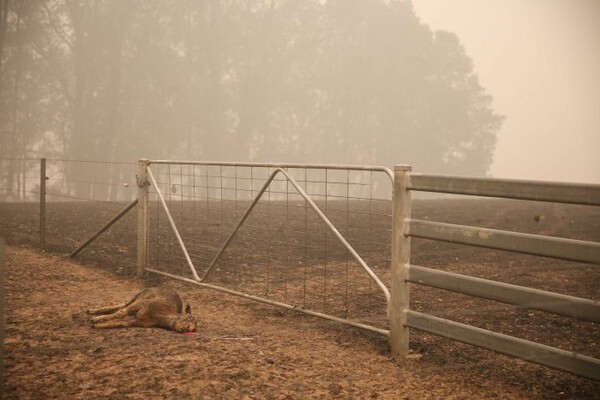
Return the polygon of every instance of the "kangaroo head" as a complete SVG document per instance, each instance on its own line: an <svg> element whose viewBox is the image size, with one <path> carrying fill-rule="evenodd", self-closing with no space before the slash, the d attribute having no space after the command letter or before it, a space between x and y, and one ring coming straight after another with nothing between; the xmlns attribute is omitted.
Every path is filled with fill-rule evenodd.
<svg viewBox="0 0 600 400"><path fill-rule="evenodd" d="M197 322L195 317L188 313L186 313L181 315L175 323L174 330L181 333L190 332L195 332L197 329Z"/></svg>

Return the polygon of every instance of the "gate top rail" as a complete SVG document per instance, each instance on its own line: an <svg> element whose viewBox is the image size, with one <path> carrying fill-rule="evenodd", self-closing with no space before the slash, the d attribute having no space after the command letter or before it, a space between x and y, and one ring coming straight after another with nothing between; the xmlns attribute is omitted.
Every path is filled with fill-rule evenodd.
<svg viewBox="0 0 600 400"><path fill-rule="evenodd" d="M429 174L409 173L407 189L419 191L492 197L562 203L569 204L600 206L600 184L590 184L521 180L490 178L481 178L459 177Z"/></svg>
<svg viewBox="0 0 600 400"><path fill-rule="evenodd" d="M167 160L147 160L148 164L161 164L184 165L220 166L239 167L253 167L276 168L293 168L316 169L352 170L361 171L377 171L385 173L389 177L391 182L393 182L393 173L391 169L383 166L359 165L331 164L315 164L293 163L272 163L250 162L209 161L189 161Z"/></svg>

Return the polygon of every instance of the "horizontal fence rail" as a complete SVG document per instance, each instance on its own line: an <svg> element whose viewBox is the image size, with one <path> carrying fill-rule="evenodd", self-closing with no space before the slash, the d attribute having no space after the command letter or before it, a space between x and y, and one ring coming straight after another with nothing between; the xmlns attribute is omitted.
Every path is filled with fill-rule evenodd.
<svg viewBox="0 0 600 400"><path fill-rule="evenodd" d="M600 206L600 185L588 184L581 184L502 179L455 177L451 176L411 173L406 189L417 191L504 198L573 204Z"/></svg>
<svg viewBox="0 0 600 400"><path fill-rule="evenodd" d="M390 337L394 355L408 355L408 329L413 328L527 360L536 363L569 372L600 381L600 360L582 355L410 310L408 297L409 289L408 283L417 284L514 305L521 308L534 309L596 323L600 322L600 302L592 300L457 274L410 264L410 238L417 238L541 256L589 264L600 265L600 243L595 242L437 222L416 219L411 216L411 191L417 191L537 201L592 206L600 206L600 185L559 183L498 179L455 177L412 173L409 166L397 166L394 171L394 236L392 270L393 281L392 289Z"/></svg>
<svg viewBox="0 0 600 400"><path fill-rule="evenodd" d="M600 265L600 243L538 235L529 234L451 224L410 219L407 225L407 236L494 249L511 251L525 254L542 256L573 261Z"/></svg>
<svg viewBox="0 0 600 400"><path fill-rule="evenodd" d="M600 322L600 303L591 300L509 284L432 269L418 266L410 265L408 274L410 282L478 297L515 305L523 308L534 309L594 322Z"/></svg>
<svg viewBox="0 0 600 400"><path fill-rule="evenodd" d="M600 360L571 352L487 330L408 310L407 315L407 326L413 328L505 354L523 359L531 362L574 373L591 379L600 380Z"/></svg>

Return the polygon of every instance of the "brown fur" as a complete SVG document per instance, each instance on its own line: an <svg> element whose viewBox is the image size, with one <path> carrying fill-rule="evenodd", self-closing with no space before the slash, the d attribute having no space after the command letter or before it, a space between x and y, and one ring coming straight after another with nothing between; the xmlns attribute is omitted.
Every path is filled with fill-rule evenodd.
<svg viewBox="0 0 600 400"><path fill-rule="evenodd" d="M196 318L192 315L188 304L186 308L186 313L182 315L183 303L178 293L171 289L165 288L149 288L140 292L127 302L118 305L88 310L88 314L96 316L92 318L92 327L100 329L126 327L159 327L180 332L194 332L197 328Z"/></svg>

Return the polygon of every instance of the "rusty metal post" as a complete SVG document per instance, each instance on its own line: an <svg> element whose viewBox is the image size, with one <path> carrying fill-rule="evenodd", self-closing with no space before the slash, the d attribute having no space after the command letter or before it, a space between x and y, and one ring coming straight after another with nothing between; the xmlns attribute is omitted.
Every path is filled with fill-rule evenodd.
<svg viewBox="0 0 600 400"><path fill-rule="evenodd" d="M406 165L397 165L394 169L393 212L392 241L391 284L391 298L389 311L390 325L390 343L393 356L398 357L407 355L409 351L409 330L406 324L407 314L409 307L409 290L408 273L410 262L410 237L405 233L411 214L411 197L408 186L409 175L412 168Z"/></svg>
<svg viewBox="0 0 600 400"><path fill-rule="evenodd" d="M149 196L149 185L147 169L149 165L149 160L145 159L140 159L138 163L139 168L137 177L138 193L138 216L137 239L137 263L136 274L138 278L142 278L148 265L148 258L149 254L148 250L149 246L149 214L148 210Z"/></svg>
<svg viewBox="0 0 600 400"><path fill-rule="evenodd" d="M46 172L46 158L40 158L40 200L39 223L40 247L43 251L46 246L46 179L47 181Z"/></svg>

